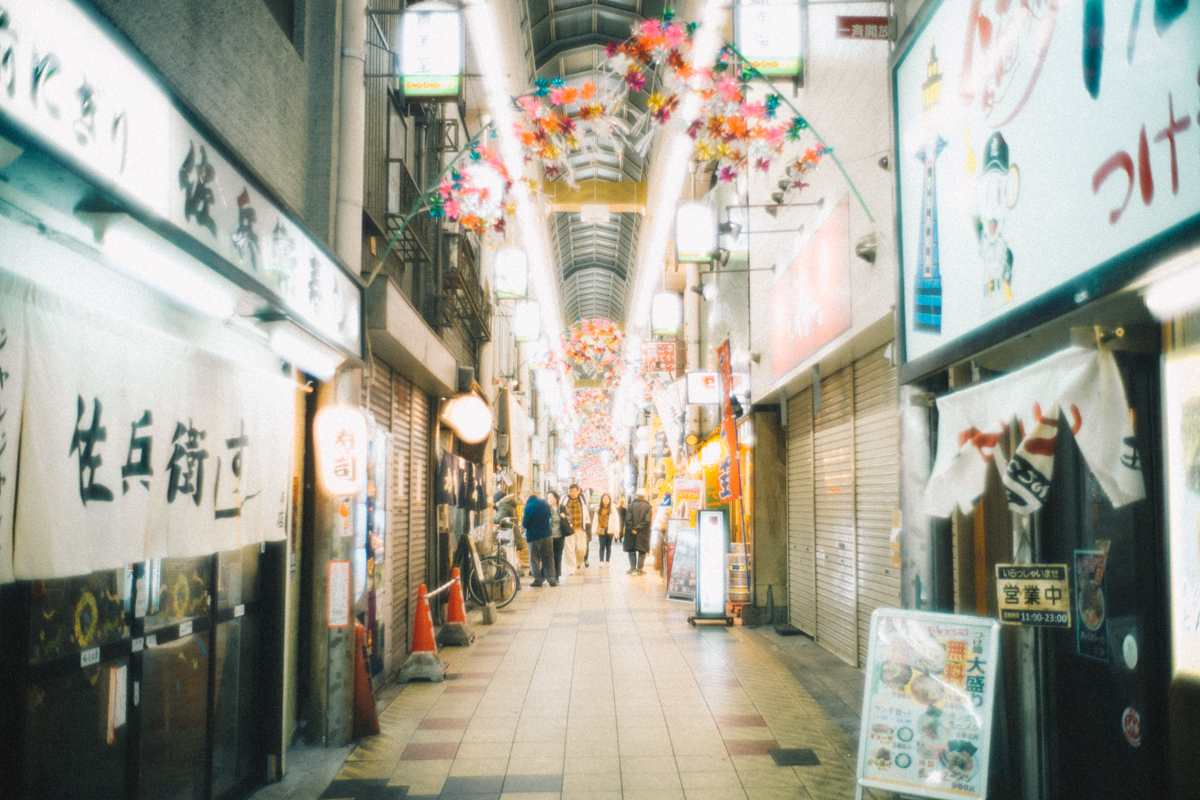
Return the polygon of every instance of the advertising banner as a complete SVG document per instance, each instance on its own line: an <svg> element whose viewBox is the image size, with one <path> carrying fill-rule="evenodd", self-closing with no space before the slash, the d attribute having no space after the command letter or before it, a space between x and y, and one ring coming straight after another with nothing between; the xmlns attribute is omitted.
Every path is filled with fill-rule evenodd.
<svg viewBox="0 0 1200 800"><path fill-rule="evenodd" d="M44 579L86 574L148 559L202 556L268 540L285 539L294 440L295 384L276 375L250 373L215 355L166 336L45 297L32 297L24 305L25 355L18 357L14 328L0 352L0 364L11 373L20 361L39 365L24 376L24 417L19 416L23 398L7 394L21 382L8 382L0 398L14 411L0 422L20 420L20 438L9 437L0 458L19 447L19 473L30 478L18 484L13 560L16 579ZM0 310L9 308L15 297L0 302Z"/></svg>
<svg viewBox="0 0 1200 800"><path fill-rule="evenodd" d="M1105 282L1107 272L1145 268L1137 250L1157 237L1177 238L1175 229L1200 214L1200 127L1195 124L1200 105L1195 82L1200 65L1200 7L1195 3L1156 3L1152 13L1112 8L1106 18L1104 3L1038 1L1022 3L941 3L907 45L894 70L896 159L905 358L933 369L952 357L951 345L980 330L971 353L990 340L985 325L1006 338L1117 288L1132 277Z"/></svg>
<svg viewBox="0 0 1200 800"><path fill-rule="evenodd" d="M1097 542L1097 549L1074 551L1076 604L1080 623L1077 629L1077 651L1080 655L1107 662L1109 658L1107 612L1103 582L1109 542Z"/></svg>
<svg viewBox="0 0 1200 800"><path fill-rule="evenodd" d="M999 663L999 622L985 618L886 608L872 613L858 757L857 774L860 785L914 796L934 798L983 798L987 794L992 717Z"/></svg>
<svg viewBox="0 0 1200 800"><path fill-rule="evenodd" d="M1163 374L1165 423L1163 434L1166 456L1166 474L1169 520L1170 599L1174 674L1184 673L1200 679L1200 347L1167 356ZM0 364L4 351L0 349Z"/></svg>
<svg viewBox="0 0 1200 800"><path fill-rule="evenodd" d="M741 500L742 490L740 450L738 444L737 425L732 407L733 389L730 355L730 340L727 338L717 351L722 400L722 435L729 455L729 483L731 491L731 538L744 544L745 534Z"/></svg>
<svg viewBox="0 0 1200 800"><path fill-rule="evenodd" d="M669 579L666 593L668 598L690 601L694 601L696 596L697 540L697 532L695 527L678 526L676 532Z"/></svg>
<svg viewBox="0 0 1200 800"><path fill-rule="evenodd" d="M705 488L703 480L690 478L678 477L675 479L674 494L674 507L673 518L689 520L695 525L695 512L705 509Z"/></svg>
<svg viewBox="0 0 1200 800"><path fill-rule="evenodd" d="M771 336L770 359L772 379L780 379L838 336L852 327L852 310L850 284L849 201L845 199L836 206L785 272L777 279L772 289L770 326Z"/></svg>

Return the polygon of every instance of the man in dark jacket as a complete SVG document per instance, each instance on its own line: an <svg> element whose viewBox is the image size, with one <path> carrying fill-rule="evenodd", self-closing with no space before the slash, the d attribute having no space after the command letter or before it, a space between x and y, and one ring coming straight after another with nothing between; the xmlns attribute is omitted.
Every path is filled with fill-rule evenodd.
<svg viewBox="0 0 1200 800"><path fill-rule="evenodd" d="M533 492L525 505L522 516L522 525L526 530L525 538L528 543L531 572L534 579L531 586L538 587L543 586L543 578L552 587L557 585L557 575L555 569L551 532L551 509L549 504Z"/></svg>
<svg viewBox="0 0 1200 800"><path fill-rule="evenodd" d="M644 489L639 489L634 500L627 509L623 549L629 556L631 567L626 574L643 575L643 563L650 546L650 530L653 514Z"/></svg>

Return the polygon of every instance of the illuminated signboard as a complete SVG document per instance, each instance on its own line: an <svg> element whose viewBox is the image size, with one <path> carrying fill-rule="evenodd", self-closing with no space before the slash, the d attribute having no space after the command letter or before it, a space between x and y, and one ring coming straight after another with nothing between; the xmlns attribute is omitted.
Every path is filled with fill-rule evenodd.
<svg viewBox="0 0 1200 800"><path fill-rule="evenodd" d="M738 50L758 71L767 76L795 76L802 72L804 60L803 43L803 19L799 0L740 0L735 7L735 39Z"/></svg>
<svg viewBox="0 0 1200 800"><path fill-rule="evenodd" d="M463 55L462 25L460 12L451 6L435 2L424 2L409 7L402 16L401 57L402 90L405 96L425 99L456 98L460 92Z"/></svg>
<svg viewBox="0 0 1200 800"><path fill-rule="evenodd" d="M699 511L698 516L698 546L696 576L696 611L698 616L725 617L726 583L726 553L728 540L724 511Z"/></svg>

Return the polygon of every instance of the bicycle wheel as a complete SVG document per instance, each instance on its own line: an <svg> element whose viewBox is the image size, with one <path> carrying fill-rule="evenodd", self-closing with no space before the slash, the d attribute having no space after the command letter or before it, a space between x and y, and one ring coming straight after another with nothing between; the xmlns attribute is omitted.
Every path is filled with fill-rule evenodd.
<svg viewBox="0 0 1200 800"><path fill-rule="evenodd" d="M478 582L482 584L484 600L494 602L498 609L507 605L514 599L520 587L518 573L511 563L499 556L489 556L481 559L482 573Z"/></svg>

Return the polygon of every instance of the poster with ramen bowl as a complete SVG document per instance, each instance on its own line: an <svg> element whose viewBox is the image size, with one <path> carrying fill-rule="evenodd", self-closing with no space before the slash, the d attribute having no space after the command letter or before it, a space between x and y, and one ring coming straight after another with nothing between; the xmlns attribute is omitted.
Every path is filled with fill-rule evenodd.
<svg viewBox="0 0 1200 800"><path fill-rule="evenodd" d="M872 613L863 703L857 774L860 785L927 798L986 798L993 707L999 660L999 622L988 618L886 608Z"/></svg>

